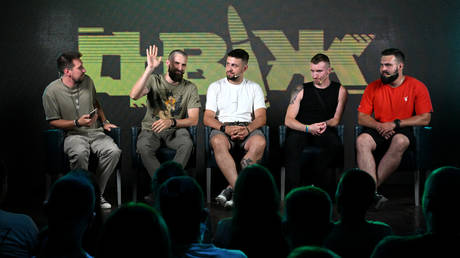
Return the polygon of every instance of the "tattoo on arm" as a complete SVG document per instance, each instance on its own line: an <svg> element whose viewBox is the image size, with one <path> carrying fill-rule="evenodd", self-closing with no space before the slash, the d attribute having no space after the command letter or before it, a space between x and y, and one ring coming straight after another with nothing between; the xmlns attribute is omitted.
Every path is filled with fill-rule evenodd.
<svg viewBox="0 0 460 258"><path fill-rule="evenodd" d="M243 169L248 166L255 163L255 162L250 159L251 158L245 158L247 159L242 159L240 163L241 165L241 169Z"/></svg>
<svg viewBox="0 0 460 258"><path fill-rule="evenodd" d="M304 87L299 86L297 87L296 87L294 91L293 91L291 95L291 99L289 104L293 104L295 101L299 93L303 88Z"/></svg>

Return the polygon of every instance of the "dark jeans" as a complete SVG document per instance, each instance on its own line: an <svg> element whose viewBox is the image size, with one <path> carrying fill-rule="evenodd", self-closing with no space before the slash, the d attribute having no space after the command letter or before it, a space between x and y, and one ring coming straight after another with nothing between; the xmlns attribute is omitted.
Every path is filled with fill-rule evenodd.
<svg viewBox="0 0 460 258"><path fill-rule="evenodd" d="M336 162L343 160L338 157L341 153L343 157L343 147L338 136L336 129L328 127L322 135L316 136L303 132L291 130L288 129L285 149L286 171L286 190L287 192L296 187L313 184L329 192L330 184L330 172L327 168L335 167ZM303 149L308 146L318 147L321 151L316 155L314 155L314 159L301 160ZM302 171L303 167L308 169Z"/></svg>

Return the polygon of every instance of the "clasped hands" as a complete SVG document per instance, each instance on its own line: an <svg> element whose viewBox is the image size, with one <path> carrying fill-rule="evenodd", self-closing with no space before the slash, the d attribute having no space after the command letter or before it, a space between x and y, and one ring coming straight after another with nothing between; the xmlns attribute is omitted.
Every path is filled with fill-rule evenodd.
<svg viewBox="0 0 460 258"><path fill-rule="evenodd" d="M231 125L233 126L226 126L225 129L225 133L230 136L231 139L234 140L244 140L249 134L249 130L248 132L247 126Z"/></svg>
<svg viewBox="0 0 460 258"><path fill-rule="evenodd" d="M376 128L376 129L380 135L381 135L386 139L388 139L395 134L395 132L394 130L396 126L394 122L386 122L384 123L380 123Z"/></svg>

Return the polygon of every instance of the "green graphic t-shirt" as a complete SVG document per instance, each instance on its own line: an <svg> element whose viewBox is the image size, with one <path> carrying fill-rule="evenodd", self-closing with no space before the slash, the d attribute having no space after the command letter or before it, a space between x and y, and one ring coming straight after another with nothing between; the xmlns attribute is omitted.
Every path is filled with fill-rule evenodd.
<svg viewBox="0 0 460 258"><path fill-rule="evenodd" d="M147 97L147 111L142 123L142 129L147 130L151 130L153 122L159 119L168 119L172 118L179 119L184 119L187 115L187 110L193 108L200 108L201 104L198 93L197 87L190 81L183 79L179 85L173 85L167 82L163 75L152 74L147 81L146 86L149 90ZM174 130L173 127L167 130Z"/></svg>

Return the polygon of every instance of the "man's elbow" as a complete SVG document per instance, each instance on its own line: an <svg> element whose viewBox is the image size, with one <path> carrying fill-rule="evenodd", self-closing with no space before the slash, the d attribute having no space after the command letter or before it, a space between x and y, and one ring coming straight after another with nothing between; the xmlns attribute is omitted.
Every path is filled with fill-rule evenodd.
<svg viewBox="0 0 460 258"><path fill-rule="evenodd" d="M191 126L197 126L199 118L198 120L198 117L195 118L192 118L191 121Z"/></svg>
<svg viewBox="0 0 460 258"><path fill-rule="evenodd" d="M422 122L422 126L428 126L430 124L431 120L431 113L427 113L427 114L423 116Z"/></svg>
<svg viewBox="0 0 460 258"><path fill-rule="evenodd" d="M136 100L140 99L138 98L140 97L134 94L135 93L130 93L129 95L131 99Z"/></svg>

